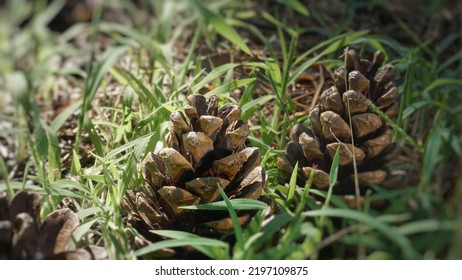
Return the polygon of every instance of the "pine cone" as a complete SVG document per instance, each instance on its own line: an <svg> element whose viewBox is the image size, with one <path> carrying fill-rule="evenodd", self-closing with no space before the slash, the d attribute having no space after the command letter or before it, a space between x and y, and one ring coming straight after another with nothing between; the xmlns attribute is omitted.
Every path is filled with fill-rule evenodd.
<svg viewBox="0 0 462 280"><path fill-rule="evenodd" d="M95 246L90 246L72 251L66 251L66 248L72 236L73 232L79 223L78 219L75 213L68 209L61 209L53 211L46 219L41 226L39 217L41 197L38 194L30 192L19 192L9 203L5 193L0 194L0 259L95 259L102 259L107 258L107 253L103 248Z"/></svg>
<svg viewBox="0 0 462 280"><path fill-rule="evenodd" d="M139 191L128 191L123 205L130 215L129 222L146 239L153 241L157 239L149 230L170 229L187 231L202 235L224 234L233 230L233 224L227 211L210 211L188 210L179 207L189 205L197 205L222 200L217 185L221 186L230 199L240 198L259 199L263 188L266 186L266 174L260 165L261 157L259 149L244 146L250 131L249 127L239 119L241 111L236 104L227 104L218 109L218 97L212 96L207 102L203 95L193 95L189 97L189 104L183 108L187 119L182 112L176 111L171 114L166 140L168 147L161 150L156 154L151 152L143 162L143 176L148 185ZM238 211L239 223L243 225L249 221L253 213L248 211Z"/></svg>
<svg viewBox="0 0 462 280"><path fill-rule="evenodd" d="M338 181L333 190L334 194L341 195L351 208L356 206L353 160L357 163L360 194L364 195L370 184L380 184L384 182L388 174L384 166L386 162L385 156L391 149L393 131L378 115L371 111L369 103L373 104L391 118L395 116L399 107L397 98L398 94L397 88L391 84L397 73L395 68L388 64L381 67L385 56L380 52L376 52L372 61L360 59L356 50L350 49L345 54L345 66L341 67L335 71L335 85L322 93L318 104L309 114L311 129L299 123L292 128L290 136L291 141L287 144L284 156L278 159L279 166L289 177L298 161L298 183L304 185L310 176L311 170L315 172L313 186L319 189L327 189L329 185L329 170L337 148L340 148L340 155ZM364 199L361 195L358 202L362 204Z"/></svg>

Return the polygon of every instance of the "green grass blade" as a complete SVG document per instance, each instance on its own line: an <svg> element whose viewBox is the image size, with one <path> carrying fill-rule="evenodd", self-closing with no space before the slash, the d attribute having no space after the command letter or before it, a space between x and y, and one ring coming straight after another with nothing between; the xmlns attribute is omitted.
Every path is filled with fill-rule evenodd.
<svg viewBox="0 0 462 280"><path fill-rule="evenodd" d="M294 66L300 63L308 56L314 53L323 48L326 48L321 53L323 56L336 51L342 47L350 44L355 41L360 39L367 35L370 31L364 30L365 31L360 31L352 33L343 34L327 40L320 43L298 56L294 62ZM305 69L310 66L303 66ZM300 67L295 71L300 71Z"/></svg>
<svg viewBox="0 0 462 280"><path fill-rule="evenodd" d="M37 192L42 191L42 188L35 185L30 184L26 184L22 182L14 181L9 181L10 188L14 191L16 190L21 191L33 191ZM0 183L0 192L8 191L8 188L5 182L4 183Z"/></svg>
<svg viewBox="0 0 462 280"><path fill-rule="evenodd" d="M234 44L238 47L243 51L249 55L253 55L250 50L243 40L236 31L236 30L226 23L221 16L217 14L210 10L198 1L196 0L189 0L200 12L204 17L214 28L219 34Z"/></svg>
<svg viewBox="0 0 462 280"><path fill-rule="evenodd" d="M84 123L84 127L88 133L90 138L91 142L95 148L96 154L100 156L104 155L104 145L97 131L97 129L90 118L85 118Z"/></svg>
<svg viewBox="0 0 462 280"><path fill-rule="evenodd" d="M221 186L217 185L219 191L223 199L226 204L227 209L229 213L233 223L235 235L237 240L237 244L241 249L244 248L244 244L245 245L243 236L242 232L242 228L238 220L238 217L228 197L221 187Z"/></svg>
<svg viewBox="0 0 462 280"><path fill-rule="evenodd" d="M288 208L291 204L295 195L296 186L297 182L298 171L298 163L297 161L292 172L289 183L289 187L286 199L286 205Z"/></svg>
<svg viewBox="0 0 462 280"><path fill-rule="evenodd" d="M48 147L49 147L47 134L46 131L41 122L41 120L38 120L34 122L36 123L36 124L34 133L36 138L35 139L35 148L37 152L38 156L41 160L45 160L47 158L48 154Z"/></svg>
<svg viewBox="0 0 462 280"><path fill-rule="evenodd" d="M93 100L99 86L100 86L101 82L108 71L123 53L124 54L127 49L125 46L114 46L116 47L111 47L104 52L100 60L92 70L88 76L87 83L86 81L84 95L82 111L86 112L90 106Z"/></svg>
<svg viewBox="0 0 462 280"><path fill-rule="evenodd" d="M72 165L76 174L81 174L82 169L79 158L77 151L73 150L72 151Z"/></svg>
<svg viewBox="0 0 462 280"><path fill-rule="evenodd" d="M146 35L141 33L135 29L128 26L122 24L105 22L101 22L98 26L99 30L115 37L114 33L122 34L124 36L130 38L135 41L144 48L149 51L150 55L159 62L166 71L166 74L170 76L171 74L171 68L168 62L168 60L160 43ZM122 44L129 45L133 43L132 41L127 41L121 38Z"/></svg>
<svg viewBox="0 0 462 280"><path fill-rule="evenodd" d="M65 0L57 0L52 2L47 6L46 10L35 16L32 23L32 27L35 29L41 29L46 27L47 24L51 22L62 9L64 6L66 2ZM44 32L40 30L35 31L40 33Z"/></svg>
<svg viewBox="0 0 462 280"><path fill-rule="evenodd" d="M196 94L198 91L209 83L213 82L215 79L222 75L238 66L240 64L232 63L228 63L223 65L222 65L215 68L207 75L196 84L191 87L191 91Z"/></svg>
<svg viewBox="0 0 462 280"><path fill-rule="evenodd" d="M404 110L402 115L402 119L406 119L410 117L415 111L425 106L429 105L429 102L427 101L418 101L420 102L415 102L413 103Z"/></svg>
<svg viewBox="0 0 462 280"><path fill-rule="evenodd" d="M2 177L4 181L5 187L6 185L7 194L9 199L12 199L14 195L14 191L9 179L7 167L2 155L0 155L0 174ZM1 187L0 189L1 191Z"/></svg>
<svg viewBox="0 0 462 280"><path fill-rule="evenodd" d="M285 213L284 214L280 214L273 217L268 224L264 226L261 232L262 234L256 239L252 241L252 240L247 241L245 245L245 248L249 248L251 246L257 249L257 250L273 237L274 234L279 231L282 227L286 225L293 219L293 215L292 215Z"/></svg>
<svg viewBox="0 0 462 280"><path fill-rule="evenodd" d="M453 221L443 221L429 219L421 220L404 224L398 228L398 232L403 235L409 235L430 232L449 231L453 231L457 229L457 222Z"/></svg>
<svg viewBox="0 0 462 280"><path fill-rule="evenodd" d="M57 138L56 134L51 131L49 127L46 127L46 134L48 142L48 178L50 182L61 179L61 156L58 137Z"/></svg>
<svg viewBox="0 0 462 280"><path fill-rule="evenodd" d="M292 35L296 34L296 31L280 21L273 16L269 13L265 11L262 14L263 18L267 20L269 22L274 25L282 31L283 30L287 32ZM285 47L285 45L281 43L281 47ZM282 37L280 37L281 40L285 39Z"/></svg>
<svg viewBox="0 0 462 280"><path fill-rule="evenodd" d="M332 196L333 187L334 187L337 181L338 173L339 161L340 151L340 147L338 147L334 156L330 171L329 178L329 188L325 202L323 207L328 207L329 204Z"/></svg>
<svg viewBox="0 0 462 280"><path fill-rule="evenodd" d="M269 40L262 32L262 31L253 25L249 24L245 22L238 22L237 25L242 26L247 28L256 35L259 39L264 45L270 56L271 57L275 59L276 57L276 55L273 47Z"/></svg>
<svg viewBox="0 0 462 280"><path fill-rule="evenodd" d="M102 57L95 66L94 68L89 71L89 74L85 84L84 93L83 97L80 116L78 129L74 146L74 150L78 152L81 140L81 137L85 123L85 115L91 104L102 81L104 76L121 55L125 52L127 48L123 46L117 46L115 47L110 47L103 53ZM72 173L75 173L75 165L72 168Z"/></svg>
<svg viewBox="0 0 462 280"><path fill-rule="evenodd" d="M76 112L79 107L83 104L83 100L80 100L75 102L69 106L63 111L54 119L53 120L50 125L50 129L53 134L56 134L61 127L70 116Z"/></svg>
<svg viewBox="0 0 462 280"><path fill-rule="evenodd" d="M296 0L278 0L278 2L279 2L292 8L292 9L305 16L309 16L309 11L300 1Z"/></svg>
<svg viewBox="0 0 462 280"><path fill-rule="evenodd" d="M135 256L138 257L164 249L171 248L179 247L190 246L197 248L197 246L212 246L214 247L222 245L216 242L219 241L212 239L200 239L194 240L188 239L190 240L166 240L154 243L142 248L135 251Z"/></svg>
<svg viewBox="0 0 462 280"><path fill-rule="evenodd" d="M257 200L249 199L232 199L230 201L231 207L235 210L259 210L266 209L267 205L263 202ZM213 202L205 204L186 206L179 207L183 209L204 210L212 210L216 211L223 210L228 210L227 204L223 201L219 201L217 202Z"/></svg>
<svg viewBox="0 0 462 280"><path fill-rule="evenodd" d="M191 239L198 239L203 238L195 234L187 232L182 231L170 230L153 230L152 232L161 236L163 236L172 239L186 239L184 240Z"/></svg>
<svg viewBox="0 0 462 280"><path fill-rule="evenodd" d="M441 87L446 86L462 86L462 81L457 79L445 78L439 78L431 83L425 90L425 91L430 92Z"/></svg>
<svg viewBox="0 0 462 280"><path fill-rule="evenodd" d="M156 132L153 132L146 135L136 139L117 148L113 150L104 156L103 160L106 161L120 154L133 147L137 147L138 149L141 145L141 147L145 147L148 143L150 139Z"/></svg>
<svg viewBox="0 0 462 280"><path fill-rule="evenodd" d="M121 69L114 70L120 75L125 78L126 82L131 86L138 95L140 97L141 103L145 105L148 109L158 108L162 106L162 104L166 102L165 96L162 94L152 94L150 90L145 86L143 82L136 78L133 74L128 71Z"/></svg>
<svg viewBox="0 0 462 280"><path fill-rule="evenodd" d="M422 42L418 35L410 28L409 27L406 23L397 17L395 17L395 19L400 26L412 39L415 43L417 45L423 50L428 53L431 57L435 57L435 54L433 50L428 47L428 43L426 42Z"/></svg>
<svg viewBox="0 0 462 280"><path fill-rule="evenodd" d="M96 207L92 207L80 209L77 213L77 217L78 215L79 219L83 219L89 216L97 214L103 212L107 212L111 210L111 208L107 206L98 206Z"/></svg>
<svg viewBox="0 0 462 280"><path fill-rule="evenodd" d="M45 191L46 190L37 191L40 193L49 195L54 196L65 197L69 197L82 200L90 199L89 197L76 193L75 192L70 190L57 187L50 187Z"/></svg>
<svg viewBox="0 0 462 280"><path fill-rule="evenodd" d="M68 196L81 199L90 199L91 195L85 185L69 180L60 180L54 182L50 184L49 189L49 194L56 195Z"/></svg>
<svg viewBox="0 0 462 280"><path fill-rule="evenodd" d="M247 120L251 118L257 110L258 110L264 105L274 99L276 97L273 95L265 95L258 97L258 98L245 103L240 103L243 104L240 109L242 110L241 114L240 119L245 120Z"/></svg>
<svg viewBox="0 0 462 280"><path fill-rule="evenodd" d="M187 246L191 246L199 250L204 250L203 246L216 247L223 248L227 249L229 245L224 242L219 240L201 237L193 234L184 232L176 231L153 231L153 233L172 238L176 238L174 239L157 242L142 248L135 251L135 256L139 257L156 251L168 248L180 247Z"/></svg>
<svg viewBox="0 0 462 280"><path fill-rule="evenodd" d="M77 242L79 242L82 238L83 236L89 232L91 228L98 220L96 218L81 224L76 228L72 234L72 238Z"/></svg>
<svg viewBox="0 0 462 280"><path fill-rule="evenodd" d="M302 215L308 217L317 217L322 216L335 217L354 220L368 225L376 229L386 236L388 239L398 245L400 248L404 258L409 259L414 259L418 258L418 254L412 246L409 239L388 225L371 216L361 212L349 209L339 209L325 208L325 209L309 211L303 212Z"/></svg>
<svg viewBox="0 0 462 280"><path fill-rule="evenodd" d="M426 193L426 192L430 191L430 182L433 175L435 167L439 163L441 159L441 155L440 151L442 144L442 138L439 130L437 129L430 134L426 144L426 148L423 156L423 161L421 174L422 178L419 187L419 191Z"/></svg>
<svg viewBox="0 0 462 280"><path fill-rule="evenodd" d="M412 136L411 136L400 126L389 117L382 111L375 106L372 102L369 102L369 105L372 111L378 115L383 119L408 142L411 146L415 148L419 151L421 151L421 148L419 144L414 140Z"/></svg>
<svg viewBox="0 0 462 280"><path fill-rule="evenodd" d="M242 79L228 82L206 93L205 96L207 98L213 95L219 95L225 93L230 92L234 89L245 86L247 86L252 83L255 82L256 78L245 78L247 79Z"/></svg>

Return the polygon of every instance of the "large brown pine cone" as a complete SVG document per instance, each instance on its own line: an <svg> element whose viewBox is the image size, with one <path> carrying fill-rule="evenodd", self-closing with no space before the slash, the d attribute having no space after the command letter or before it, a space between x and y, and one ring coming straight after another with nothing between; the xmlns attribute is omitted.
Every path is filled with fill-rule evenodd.
<svg viewBox="0 0 462 280"><path fill-rule="evenodd" d="M260 165L261 157L259 149L244 146L250 131L249 127L239 119L241 111L236 104L227 104L218 109L218 98L212 95L207 102L203 95L193 95L189 97L189 104L183 108L186 115L177 110L171 114L166 141L169 148L164 148L157 153L150 152L142 164L143 173L147 186L137 191L128 191L123 205L129 214L129 222L143 237L154 242L158 238L149 231L153 230L170 229L187 231L202 235L229 233L234 227L227 211L206 211L181 209L180 206L196 205L223 200L217 187L219 184L230 199L242 198L259 199L263 189L266 185L266 174ZM239 222L243 225L249 221L253 212L238 210Z"/></svg>
<svg viewBox="0 0 462 280"><path fill-rule="evenodd" d="M311 127L308 128L302 124L297 124L292 128L290 136L291 141L287 144L284 155L278 159L279 166L289 177L298 161L298 183L303 185L308 179L312 170L315 172L313 186L320 189L326 189L330 186L328 178L332 161L337 149L340 148L340 157L338 181L333 190L335 194L341 195L348 204L353 207L364 202L364 195L369 188L370 184L381 184L386 180L388 173L384 166L386 162L385 155L391 150L393 130L381 118L371 110L369 104L372 103L392 119L396 114L399 106L397 98L398 94L397 88L391 84L397 73L394 67L389 64L382 66L384 55L380 52L376 52L372 61L360 59L356 50L350 49L345 52L345 66L341 67L335 71L335 85L323 92L317 106L309 112ZM360 197L356 196L355 179L352 159L356 159Z"/></svg>
<svg viewBox="0 0 462 280"><path fill-rule="evenodd" d="M84 248L77 249L72 251L67 251L66 248L72 236L73 232L79 223L77 215L67 208L56 210L49 214L42 225L40 221L39 215L40 211L40 203L42 199L38 194L30 192L20 192L9 202L5 193L0 193L0 259L78 259L82 260L101 259L107 258L107 254L104 248L91 245Z"/></svg>

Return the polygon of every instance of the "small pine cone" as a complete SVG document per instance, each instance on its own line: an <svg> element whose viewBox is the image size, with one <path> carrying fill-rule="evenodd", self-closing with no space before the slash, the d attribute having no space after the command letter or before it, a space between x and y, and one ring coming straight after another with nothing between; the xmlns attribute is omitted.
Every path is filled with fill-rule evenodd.
<svg viewBox="0 0 462 280"><path fill-rule="evenodd" d="M239 119L241 111L236 104L227 104L218 109L218 100L216 96L209 97L208 103L203 95L192 95L188 98L190 104L184 107L185 116L181 111L171 113L166 140L168 147L160 150L157 154L150 152L142 163L143 176L148 185L137 191L128 191L124 199L123 207L129 214L129 222L145 239L154 241L158 238L149 231L153 230L170 229L187 231L202 235L221 234L232 231L233 225L227 211L206 211L182 209L181 206L197 205L222 200L217 185L221 187L230 199L240 198L259 199L263 189L266 185L266 174L260 165L261 157L259 149L244 146L250 131L249 127ZM239 222L242 226L249 221L253 213L248 211L237 211Z"/></svg>
<svg viewBox="0 0 462 280"><path fill-rule="evenodd" d="M360 59L356 50L350 49L345 54L345 66L335 70L335 85L321 93L319 102L314 109L309 112L311 129L299 123L291 129L290 140L286 147L284 156L278 159L278 165L289 177L294 167L298 161L298 184L304 184L314 169L315 173L313 184L315 188L324 189L329 188L329 172L333 157L339 147L340 155L338 181L333 190L335 194L341 195L350 207L355 207L358 203L362 205L365 199L361 196L356 200L354 179L353 160L355 159L358 170L358 178L361 195L365 194L371 184L382 184L386 179L388 174L384 166L386 162L385 155L391 150L393 130L382 119L369 108L369 102L373 104L387 115L392 118L396 115L398 108L398 90L391 82L397 74L395 68L389 64L382 66L384 55L380 52L376 52L372 61Z"/></svg>
<svg viewBox="0 0 462 280"><path fill-rule="evenodd" d="M0 259L82 259L107 259L107 253L103 248L92 245L72 251L66 251L66 248L72 236L73 232L79 223L77 215L67 208L56 210L49 214L42 225L39 216L40 210L41 196L35 193L29 192L20 192L9 202L5 193L0 193Z"/></svg>

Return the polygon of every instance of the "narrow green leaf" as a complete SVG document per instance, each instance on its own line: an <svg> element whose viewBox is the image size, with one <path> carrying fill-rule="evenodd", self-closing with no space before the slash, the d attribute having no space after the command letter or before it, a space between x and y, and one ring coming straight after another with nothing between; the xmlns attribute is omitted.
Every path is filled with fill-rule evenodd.
<svg viewBox="0 0 462 280"><path fill-rule="evenodd" d="M49 181L54 182L52 181L59 180L61 177L61 157L59 143L58 139L55 133L52 132L49 127L46 127L46 133L48 141L48 170L49 174L48 175Z"/></svg>
<svg viewBox="0 0 462 280"><path fill-rule="evenodd" d="M350 209L339 209L325 208L323 209L303 212L302 215L308 217L318 217L322 216L335 217L355 220L362 223L366 224L376 229L386 236L390 241L392 241L399 246L403 254L403 257L409 259L414 259L418 257L417 253L412 246L412 245L408 238L404 236L397 231L395 229L380 221L377 218L358 211Z"/></svg>
<svg viewBox="0 0 462 280"><path fill-rule="evenodd" d="M105 22L100 22L98 27L101 32L109 33L111 35L116 35L113 33L118 33L133 40L127 41L121 40L123 44L128 45L133 44L133 41L137 42L148 51L152 55L155 60L159 62L166 71L166 74L170 76L171 68L167 59L167 55L162 48L162 45L156 40L152 40L152 38L141 33L134 28L122 24Z"/></svg>
<svg viewBox="0 0 462 280"><path fill-rule="evenodd" d="M299 13L305 16L309 16L309 11L300 1L296 0L278 0L278 2L282 3L290 7Z"/></svg>
<svg viewBox="0 0 462 280"><path fill-rule="evenodd" d="M426 91L430 92L440 87L447 86L462 86L462 81L458 79L442 78L438 79L437 79L430 84L425 90Z"/></svg>
<svg viewBox="0 0 462 280"><path fill-rule="evenodd" d="M2 155L0 155L0 174L5 183L6 188L9 199L12 199L14 195L13 187L12 186L9 179L7 167Z"/></svg>
<svg viewBox="0 0 462 280"><path fill-rule="evenodd" d="M366 30L350 33L342 34L333 38L323 41L300 55L295 59L294 65L298 64L302 61L306 59L309 55L319 52L320 49L325 48L321 53L323 56L336 51L344 46L346 46L357 40L365 37L368 33L370 32ZM297 72L304 68L308 68L308 65L304 65L303 67L301 66L296 70Z"/></svg>
<svg viewBox="0 0 462 280"><path fill-rule="evenodd" d="M335 195L334 194L331 198L331 204L336 207L339 208L346 209L344 208L349 208L345 201L339 197ZM317 189L310 189L310 193L320 197L322 198L326 198L327 197L327 193L325 191L321 191ZM319 209L323 207L318 207L314 208L313 206L313 209Z"/></svg>
<svg viewBox="0 0 462 280"><path fill-rule="evenodd" d="M282 75L281 70L279 64L275 59L271 58L270 58L265 61L267 69L268 70L266 70L269 75L270 82L274 83L273 87L275 88L279 88L282 82Z"/></svg>
<svg viewBox="0 0 462 280"><path fill-rule="evenodd" d="M241 26L247 28L255 34L263 44L270 55L270 57L275 58L276 58L276 53L275 55L274 49L268 38L263 33L260 29L253 25L245 22L239 21L235 21L236 23L236 25Z"/></svg>
<svg viewBox="0 0 462 280"><path fill-rule="evenodd" d="M153 230L152 232L161 236L166 237L172 239L186 239L184 240L191 239L198 239L203 238L195 234L188 232L172 230Z"/></svg>
<svg viewBox="0 0 462 280"><path fill-rule="evenodd" d="M267 241L271 239L275 233L279 231L283 226L290 222L293 218L293 216L289 214L285 213L284 214L280 214L275 216L264 226L258 239L254 240L254 242L253 242L249 242L250 240L245 244L246 248L250 247L253 243L253 247L257 249L264 245Z"/></svg>
<svg viewBox="0 0 462 280"><path fill-rule="evenodd" d="M149 142L149 139L157 132L153 132L146 135L136 139L117 148L113 150L104 156L103 160L106 161L113 157L118 155L133 147L138 147L139 145L144 146Z"/></svg>
<svg viewBox="0 0 462 280"><path fill-rule="evenodd" d="M408 223L404 224L398 228L399 233L403 235L409 235L428 232L449 231L453 231L457 230L457 222L451 221L444 221L428 219L426 220L422 220Z"/></svg>
<svg viewBox="0 0 462 280"><path fill-rule="evenodd" d="M90 198L82 195L66 189L56 188L57 187L53 188L51 187L44 190L39 191L40 193L54 196L59 196L66 197L66 196L78 199L82 199L83 200L88 199Z"/></svg>
<svg viewBox="0 0 462 280"><path fill-rule="evenodd" d="M243 120L247 120L251 118L255 112L268 102L274 99L276 97L273 95L264 95L257 98L246 103L242 103L241 108L242 112L241 113L241 117L239 117Z"/></svg>
<svg viewBox="0 0 462 280"><path fill-rule="evenodd" d="M352 245L359 246L357 245L365 246L369 249L377 250L378 249L385 249L387 245L387 244L386 240L384 240L376 236L361 234L351 234L344 236L340 239L343 244Z"/></svg>
<svg viewBox="0 0 462 280"><path fill-rule="evenodd" d="M78 100L69 106L63 111L54 119L50 125L50 129L53 134L56 134L61 127L70 116L76 112L79 107L83 104L82 100Z"/></svg>
<svg viewBox="0 0 462 280"><path fill-rule="evenodd" d="M23 71L15 71L5 75L3 79L5 84L6 89L14 95L17 99L18 103L20 103L23 107L26 112L32 112L32 107L30 95L30 90L26 75Z"/></svg>
<svg viewBox="0 0 462 280"><path fill-rule="evenodd" d="M242 228L238 220L238 217L228 197L221 187L221 186L217 185L219 191L225 203L226 203L227 209L229 213L233 223L235 235L237 240L237 244L242 250L244 247L244 241L242 232Z"/></svg>
<svg viewBox="0 0 462 280"><path fill-rule="evenodd" d="M256 87L256 82L254 81L248 85L240 97L239 104L241 108L241 110L243 106L252 100L253 93ZM248 75L249 78L256 78L256 67L254 67Z"/></svg>
<svg viewBox="0 0 462 280"><path fill-rule="evenodd" d="M269 13L265 11L262 13L263 18L282 30L284 30L288 32L288 33L292 35L296 34L296 31L280 21L273 16ZM282 36L281 39L283 39ZM284 44L281 45L284 46Z"/></svg>
<svg viewBox="0 0 462 280"><path fill-rule="evenodd" d="M81 166L79 159L79 157L76 150L73 149L72 152L72 166L73 166L76 173L76 174L80 174L82 169Z"/></svg>
<svg viewBox="0 0 462 280"><path fill-rule="evenodd" d="M154 230L150 231L161 236L173 239L180 240L194 240L201 239L208 243L205 245L194 245L193 247L204 254L213 259L229 259L228 254L228 249L229 245L225 242L213 239L214 240L222 243L216 243L212 244L206 240L210 240L208 239L188 232L169 230Z"/></svg>
<svg viewBox="0 0 462 280"><path fill-rule="evenodd" d="M421 174L422 172L422 178L419 185L419 190L426 192L430 191L430 181L434 173L434 169L441 160L440 151L442 143L442 139L439 129L431 133L428 138L426 145L427 148L424 153L423 160L422 169Z"/></svg>
<svg viewBox="0 0 462 280"><path fill-rule="evenodd" d="M437 73L440 73L445 70L451 69L451 65L454 64L462 59L462 52L456 52L455 54L451 56L445 61L441 63L438 63L438 66Z"/></svg>
<svg viewBox="0 0 462 280"><path fill-rule="evenodd" d="M451 33L453 34L449 34L439 42L435 50L435 52L439 55L443 54L449 47L453 46L454 43L456 43L460 36L458 33ZM459 55L461 55L460 53L459 51Z"/></svg>
<svg viewBox="0 0 462 280"><path fill-rule="evenodd" d="M52 2L48 5L47 6L46 10L42 12L35 17L33 18L33 22L32 27L36 29L39 28L45 28L45 26L55 18L57 14L61 11L64 6L66 2L65 0L57 0ZM41 31L36 31L39 32Z"/></svg>
<svg viewBox="0 0 462 280"><path fill-rule="evenodd" d="M338 147L334 156L330 171L329 178L329 188L324 206L325 207L329 205L332 194L333 187L334 187L337 181L338 171L339 161L340 151L340 147Z"/></svg>
<svg viewBox="0 0 462 280"><path fill-rule="evenodd" d="M106 212L111 210L111 207L104 206L99 206L97 207L93 207L80 209L77 213L77 217L78 215L79 219L83 219L89 216L94 215L101 212Z"/></svg>
<svg viewBox="0 0 462 280"><path fill-rule="evenodd" d="M79 149L84 126L89 124L84 120L88 119L85 116L87 111L90 107L90 106L103 79L107 72L118 59L126 50L127 48L123 46L115 46L107 49L103 54L100 60L96 63L95 67L90 69L89 72L88 77L85 83L84 91L80 115L79 118L79 124L75 142L74 145L74 150L78 151ZM97 153L101 154L102 152L101 144L94 148L97 148ZM93 132L93 137L92 141L96 141L92 144L96 145L99 144L96 140ZM75 174L75 166L73 165L71 170L72 174Z"/></svg>
<svg viewBox="0 0 462 280"><path fill-rule="evenodd" d="M89 137L95 149L96 153L98 156L102 156L104 153L104 145L93 122L90 118L85 118L84 125L85 128L89 135Z"/></svg>
<svg viewBox="0 0 462 280"><path fill-rule="evenodd" d="M36 138L35 140L35 144L38 155L39 156L41 160L45 160L47 158L48 154L48 149L49 145L48 144L48 140L45 129L43 127L40 123L40 120L36 121L37 125L35 128L35 133L34 133Z"/></svg>
<svg viewBox="0 0 462 280"><path fill-rule="evenodd" d="M259 210L268 208L266 203L257 200L237 198L239 199L235 199L229 200L232 208L236 210ZM205 204L186 206L179 207L183 209L206 210L213 210L217 211L222 210L227 210L227 204L223 201L216 201L218 202L213 202Z"/></svg>
<svg viewBox="0 0 462 280"><path fill-rule="evenodd" d="M203 246L219 247L223 248L227 248L228 244L224 242L215 239L203 238L191 238L189 239L183 239L175 240L177 239L160 241L139 249L135 252L135 256L139 257L156 251L168 248L180 247L187 246L191 246L195 248Z"/></svg>
<svg viewBox="0 0 462 280"><path fill-rule="evenodd" d="M297 182L298 170L298 163L297 161L293 169L289 183L289 187L288 192L286 199L286 206L290 206L294 197L295 193L296 186Z"/></svg>
<svg viewBox="0 0 462 280"><path fill-rule="evenodd" d="M50 184L50 188L52 189L59 190L68 190L73 192L73 194L76 193L72 196L75 197L76 194L78 198L82 197L83 196L77 194L76 191L77 190L82 193L86 195L90 195L86 186L80 183L69 180L60 180L54 182Z"/></svg>
<svg viewBox="0 0 462 280"><path fill-rule="evenodd" d="M204 17L214 28L218 33L228 40L233 43L243 51L249 55L253 55L250 50L243 40L236 31L236 30L229 25L224 21L223 17L213 12L196 0L190 0L196 7Z"/></svg>
<svg viewBox="0 0 462 280"><path fill-rule="evenodd" d="M93 219L91 220L79 225L74 231L72 235L73 239L77 242L79 242L85 234L87 234L95 222L97 222L98 219Z"/></svg>
<svg viewBox="0 0 462 280"><path fill-rule="evenodd" d="M231 92L234 89L244 86L246 86L252 83L257 79L255 78L246 78L248 79L244 79L232 81L226 83L210 91L205 94L206 97L209 97L213 95L219 95L225 93Z"/></svg>
<svg viewBox="0 0 462 280"><path fill-rule="evenodd" d="M426 52L432 57L435 57L435 54L433 50L428 47L428 42L423 42L420 37L420 36L415 33L405 22L398 17L395 18L400 27L412 38L412 39L418 46Z"/></svg>
<svg viewBox="0 0 462 280"><path fill-rule="evenodd" d="M23 182L11 181L9 181L9 187L8 186L7 186L6 182L2 183L0 183L0 192L4 192L5 191L9 192L9 188L12 190L14 191L15 190L24 191L22 190L31 191L37 192L43 190L42 188L37 186L28 184L24 184ZM1 166L1 162L0 164Z"/></svg>
<svg viewBox="0 0 462 280"><path fill-rule="evenodd" d="M128 49L124 46L115 46L107 49L103 54L101 58L96 65L89 75L85 85L85 89L82 109L85 113L90 106L91 103L104 76L121 55Z"/></svg>
<svg viewBox="0 0 462 280"><path fill-rule="evenodd" d="M138 95L143 104L148 108L158 108L162 106L162 104L166 102L165 96L161 95L156 95L152 94L150 90L144 85L144 83L137 78L130 72L123 69L117 69L113 71L118 73L125 78L127 82L134 90Z"/></svg>
<svg viewBox="0 0 462 280"><path fill-rule="evenodd" d="M407 107L403 112L402 118L405 119L406 119L412 115L416 110L423 107L430 104L429 103L428 101L419 101L417 102L416 102Z"/></svg>
<svg viewBox="0 0 462 280"><path fill-rule="evenodd" d="M198 91L209 83L213 82L216 78L222 75L232 69L233 69L239 65L240 64L234 63L226 63L228 64L221 65L215 68L208 74L196 84L191 87L191 89L193 93L197 93Z"/></svg>
<svg viewBox="0 0 462 280"><path fill-rule="evenodd" d="M378 115L383 119L394 129L401 135L402 135L405 140L413 147L420 151L420 145L400 126L389 117L382 111L375 106L372 102L369 102L369 105L372 111Z"/></svg>

